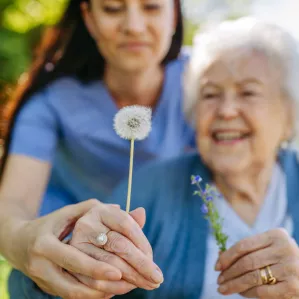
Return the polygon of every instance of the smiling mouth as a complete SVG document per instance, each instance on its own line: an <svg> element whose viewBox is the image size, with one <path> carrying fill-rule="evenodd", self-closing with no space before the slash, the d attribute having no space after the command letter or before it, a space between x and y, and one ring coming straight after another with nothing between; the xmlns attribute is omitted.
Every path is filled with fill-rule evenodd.
<svg viewBox="0 0 299 299"><path fill-rule="evenodd" d="M217 143L233 143L237 142L242 141L250 137L252 135L249 133L239 132L235 131L237 132L213 132L212 135L213 140Z"/></svg>

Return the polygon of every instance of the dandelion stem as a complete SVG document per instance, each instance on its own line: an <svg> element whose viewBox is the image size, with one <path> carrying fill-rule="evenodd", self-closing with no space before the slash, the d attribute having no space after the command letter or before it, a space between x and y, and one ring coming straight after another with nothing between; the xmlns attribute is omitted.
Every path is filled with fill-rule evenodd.
<svg viewBox="0 0 299 299"><path fill-rule="evenodd" d="M127 201L126 208L126 212L129 213L130 211L131 194L132 184L132 180L133 166L134 148L134 139L131 139L131 143L130 158L129 178L128 187Z"/></svg>

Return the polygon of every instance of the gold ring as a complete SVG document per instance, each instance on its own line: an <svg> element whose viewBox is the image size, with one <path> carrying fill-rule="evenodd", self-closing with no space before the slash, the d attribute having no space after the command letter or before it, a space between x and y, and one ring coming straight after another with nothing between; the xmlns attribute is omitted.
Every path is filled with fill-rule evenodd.
<svg viewBox="0 0 299 299"><path fill-rule="evenodd" d="M276 284L277 280L273 275L271 270L269 266L267 266L266 269L267 274L268 284L272 285Z"/></svg>
<svg viewBox="0 0 299 299"><path fill-rule="evenodd" d="M258 271L260 271L260 275L262 280L262 284L265 285L269 283L267 274L265 268L263 268Z"/></svg>

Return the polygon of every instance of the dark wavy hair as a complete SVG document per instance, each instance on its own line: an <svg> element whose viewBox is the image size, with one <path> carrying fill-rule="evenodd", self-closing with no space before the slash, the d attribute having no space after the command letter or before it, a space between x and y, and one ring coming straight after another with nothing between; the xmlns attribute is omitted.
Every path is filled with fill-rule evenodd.
<svg viewBox="0 0 299 299"><path fill-rule="evenodd" d="M59 78L66 76L75 78L83 83L87 83L98 79L102 79L104 73L105 61L99 52L96 44L90 35L85 26L81 13L80 4L84 1L89 2L89 0L70 0L69 4L60 22L54 27L46 30L37 49L36 57L29 71L26 75L24 80L20 80L14 94L4 115L6 125L2 128L3 152L0 168L0 178L2 178L11 142L12 132L16 118L19 112L32 95L42 89L50 83ZM162 63L165 64L179 56L183 41L183 21L180 0L174 0L178 15L176 31L173 36L172 43L168 52Z"/></svg>

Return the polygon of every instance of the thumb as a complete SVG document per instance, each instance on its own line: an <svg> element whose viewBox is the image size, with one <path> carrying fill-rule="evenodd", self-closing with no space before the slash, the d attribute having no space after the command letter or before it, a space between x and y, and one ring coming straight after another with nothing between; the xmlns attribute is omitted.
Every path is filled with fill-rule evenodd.
<svg viewBox="0 0 299 299"><path fill-rule="evenodd" d="M56 219L52 222L53 224L53 231L56 236L61 240L65 238L69 233L71 233L78 219L79 219L83 216L96 205L100 204L100 201L94 200L96 199L92 199L80 203L66 206L50 214Z"/></svg>
<svg viewBox="0 0 299 299"><path fill-rule="evenodd" d="M129 213L133 219L137 222L141 229L144 227L146 220L146 213L144 208L138 208L134 210Z"/></svg>

